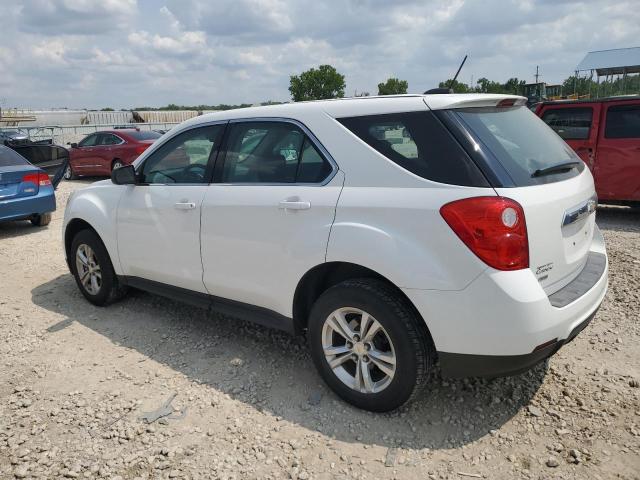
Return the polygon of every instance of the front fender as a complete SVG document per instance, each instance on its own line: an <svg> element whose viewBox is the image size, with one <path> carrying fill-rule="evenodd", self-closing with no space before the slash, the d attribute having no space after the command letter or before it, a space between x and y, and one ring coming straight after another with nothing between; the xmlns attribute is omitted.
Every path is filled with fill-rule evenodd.
<svg viewBox="0 0 640 480"><path fill-rule="evenodd" d="M121 275L123 271L120 264L117 245L117 235L116 222L118 205L123 189L109 181L99 182L81 190L76 191L69 199L65 212L63 226L63 239L65 238L68 226L75 220L82 220L91 226L101 238L108 252L116 274Z"/></svg>

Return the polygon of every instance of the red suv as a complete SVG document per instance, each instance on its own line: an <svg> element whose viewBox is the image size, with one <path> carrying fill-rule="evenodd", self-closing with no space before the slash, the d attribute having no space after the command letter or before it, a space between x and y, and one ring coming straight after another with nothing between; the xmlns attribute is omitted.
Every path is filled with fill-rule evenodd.
<svg viewBox="0 0 640 480"><path fill-rule="evenodd" d="M633 205L640 206L640 96L597 99L543 102L537 105L535 112L570 145L590 169L594 177L597 194L600 202Z"/></svg>
<svg viewBox="0 0 640 480"><path fill-rule="evenodd" d="M78 143L70 144L70 160L64 175L65 179L69 180L77 176L91 175L96 176L110 176L112 170L131 163L162 135L152 131L142 131L138 129L132 128L130 129L116 129L102 131L90 134Z"/></svg>

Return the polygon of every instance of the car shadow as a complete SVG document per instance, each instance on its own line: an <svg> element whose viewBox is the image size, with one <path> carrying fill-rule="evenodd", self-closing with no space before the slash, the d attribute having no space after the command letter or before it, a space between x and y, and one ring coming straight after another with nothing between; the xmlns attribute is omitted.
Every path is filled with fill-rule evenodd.
<svg viewBox="0 0 640 480"><path fill-rule="evenodd" d="M601 229L623 232L636 232L640 231L640 208L635 208L620 206L599 205L596 214L596 221Z"/></svg>
<svg viewBox="0 0 640 480"><path fill-rule="evenodd" d="M459 447L489 434L503 425L528 403L543 382L547 367L546 362L522 375L491 380L477 379L452 380L442 379L436 370L426 389L414 402L392 413L375 414L357 409L339 400L322 382L307 351L305 340L247 322L216 314L144 292L134 291L119 303L103 308L94 307L83 298L70 274L58 277L33 289L32 300L38 306L65 317L47 329L48 334L54 334L76 322L107 338L115 344L131 349L139 354L138 362L154 361L163 364L193 380L264 412L268 412L313 431L318 431L342 441L384 446L441 449Z"/></svg>
<svg viewBox="0 0 640 480"><path fill-rule="evenodd" d="M15 220L13 221L0 222L0 240L19 237L35 233L39 231L43 228L49 228L49 226L45 227L39 227L35 226L28 220Z"/></svg>

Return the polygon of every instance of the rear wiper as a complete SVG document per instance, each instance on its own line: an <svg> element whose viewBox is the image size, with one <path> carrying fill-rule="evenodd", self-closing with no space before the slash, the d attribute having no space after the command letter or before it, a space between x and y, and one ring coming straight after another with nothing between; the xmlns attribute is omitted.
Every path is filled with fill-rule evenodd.
<svg viewBox="0 0 640 480"><path fill-rule="evenodd" d="M571 161L569 162L565 162L554 165L540 169L538 169L532 173L531 177L537 177L544 176L549 174L561 172L570 170L579 166L581 162L579 161Z"/></svg>

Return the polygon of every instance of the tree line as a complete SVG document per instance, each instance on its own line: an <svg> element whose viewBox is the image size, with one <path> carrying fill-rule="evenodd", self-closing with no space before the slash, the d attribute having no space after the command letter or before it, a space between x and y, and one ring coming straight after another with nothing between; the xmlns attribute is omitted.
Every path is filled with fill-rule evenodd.
<svg viewBox="0 0 640 480"><path fill-rule="evenodd" d="M344 97L346 84L344 75L340 73L332 65L321 65L316 68L312 68L297 75L291 75L289 90L293 102L339 98ZM619 78L598 82L591 78L570 76L563 81L561 95L568 96L575 94L581 97L587 96L598 97L626 94L640 94L640 74L624 78ZM510 78L503 83L482 77L472 85L455 80L449 79L439 83L439 88L451 88L454 93L491 93L525 95L524 88L527 82L516 77ZM138 107L132 110L141 111L157 110L161 111L192 110L202 111L209 110L225 110L250 107L252 104L243 103L235 105L229 104L207 105L184 105L170 104L159 108L149 107ZM395 77L391 77L379 83L377 95L383 95L406 94L408 90L408 82ZM264 105L280 104L285 102L267 101L259 104ZM370 92L357 93L356 96L369 96Z"/></svg>

